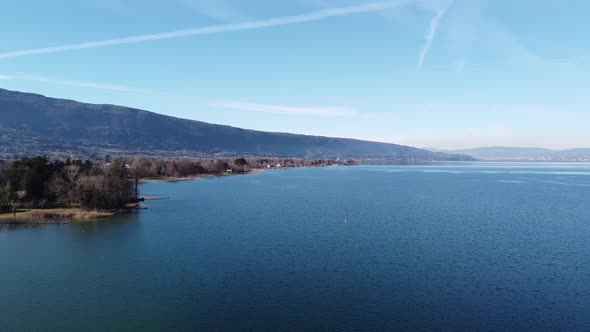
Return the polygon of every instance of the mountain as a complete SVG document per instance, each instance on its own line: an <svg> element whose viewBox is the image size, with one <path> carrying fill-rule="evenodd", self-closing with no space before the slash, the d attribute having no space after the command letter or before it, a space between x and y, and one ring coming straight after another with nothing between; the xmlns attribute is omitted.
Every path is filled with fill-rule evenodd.
<svg viewBox="0 0 590 332"><path fill-rule="evenodd" d="M560 151L555 151L555 155L560 158L576 158L583 157L587 160L590 160L590 148L575 148L577 149L572 149Z"/></svg>
<svg viewBox="0 0 590 332"><path fill-rule="evenodd" d="M429 149L427 150L445 153L468 155L477 159L486 160L541 161L590 161L590 149L553 150L540 148L506 147L484 147L479 148L456 150L447 150Z"/></svg>
<svg viewBox="0 0 590 332"><path fill-rule="evenodd" d="M406 146L349 139L256 131L172 117L137 109L111 105L96 105L61 99L50 98L35 94L18 92L0 89L0 155L27 154L50 154L54 153L83 155L100 154L143 154L161 156L259 156L331 158L384 158L398 160L472 160L471 157L433 152Z"/></svg>

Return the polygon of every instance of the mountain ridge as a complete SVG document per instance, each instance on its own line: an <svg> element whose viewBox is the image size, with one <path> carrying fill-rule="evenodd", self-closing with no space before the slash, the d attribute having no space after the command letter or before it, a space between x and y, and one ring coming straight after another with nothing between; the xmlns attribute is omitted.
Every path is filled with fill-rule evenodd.
<svg viewBox="0 0 590 332"><path fill-rule="evenodd" d="M474 160L470 157L432 152L408 146L344 138L304 135L280 132L266 132L179 118L139 109L109 104L92 104L66 99L52 98L37 94L0 89L0 155L53 153L64 154L89 155L100 153L121 154L139 154L169 156L196 156L203 157L243 155L252 156L314 158L389 158L397 160Z"/></svg>

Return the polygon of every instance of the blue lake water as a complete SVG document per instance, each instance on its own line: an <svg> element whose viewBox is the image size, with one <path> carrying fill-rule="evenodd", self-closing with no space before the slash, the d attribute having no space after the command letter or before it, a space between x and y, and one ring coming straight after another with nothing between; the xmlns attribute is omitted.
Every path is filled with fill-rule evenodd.
<svg viewBox="0 0 590 332"><path fill-rule="evenodd" d="M88 331L303 330L508 331L590 330L590 164L476 164L459 166L372 166L279 170L259 174L175 183L152 183L141 186L143 195L166 196L171 200L145 202L149 209L127 216L92 223L27 227L0 226L0 331Z"/></svg>

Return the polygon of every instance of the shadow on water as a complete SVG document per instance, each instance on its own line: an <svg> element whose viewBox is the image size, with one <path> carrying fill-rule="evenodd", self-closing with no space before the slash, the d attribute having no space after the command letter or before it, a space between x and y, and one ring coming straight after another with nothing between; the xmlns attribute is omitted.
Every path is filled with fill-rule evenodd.
<svg viewBox="0 0 590 332"><path fill-rule="evenodd" d="M0 224L0 232L10 232L25 231L33 229L41 229L51 227L60 227L68 225L65 223L57 223L55 224Z"/></svg>
<svg viewBox="0 0 590 332"><path fill-rule="evenodd" d="M141 211L131 211L128 213L107 218L103 218L94 220L76 221L68 221L52 223L10 224L0 224L0 232L13 232L61 228L75 230L82 230L86 232L104 232L110 229L115 229L125 227L136 226L140 219L140 215Z"/></svg>

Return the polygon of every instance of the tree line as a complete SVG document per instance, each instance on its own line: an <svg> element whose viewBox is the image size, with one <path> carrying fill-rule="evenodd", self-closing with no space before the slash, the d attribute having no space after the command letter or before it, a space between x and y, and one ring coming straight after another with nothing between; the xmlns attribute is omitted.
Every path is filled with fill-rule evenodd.
<svg viewBox="0 0 590 332"><path fill-rule="evenodd" d="M128 160L130 167L137 173L140 178L184 177L198 175L218 175L226 173L231 173L240 174L247 173L255 169L280 168L307 167L316 167L336 165L353 165L357 163L353 160L349 160L303 159L279 158L248 158L226 159L200 159L196 160L186 159L162 159L146 157L136 157Z"/></svg>
<svg viewBox="0 0 590 332"><path fill-rule="evenodd" d="M16 205L33 208L58 207L77 207L88 210L113 210L122 209L138 201L137 184L140 179L153 178L178 178L201 175L218 175L230 173L240 174L250 172L255 169L326 166L333 165L350 165L356 163L351 160L344 161L328 160L281 159L271 158L204 159L197 160L183 159L172 160L144 157L138 157L112 160L109 156L102 160L90 160L52 159L45 157L34 157L0 161L0 206L5 210Z"/></svg>

